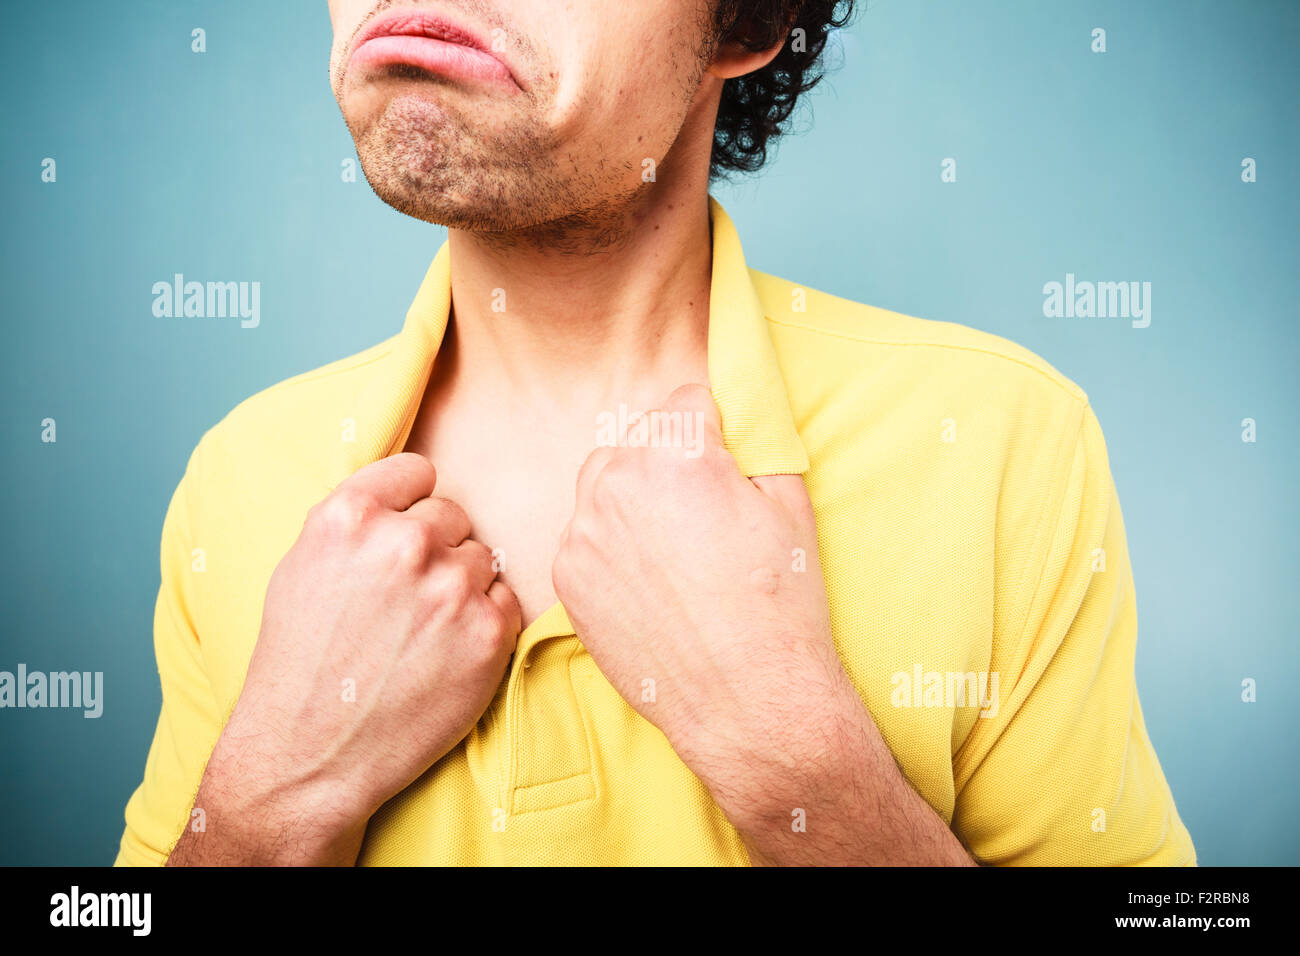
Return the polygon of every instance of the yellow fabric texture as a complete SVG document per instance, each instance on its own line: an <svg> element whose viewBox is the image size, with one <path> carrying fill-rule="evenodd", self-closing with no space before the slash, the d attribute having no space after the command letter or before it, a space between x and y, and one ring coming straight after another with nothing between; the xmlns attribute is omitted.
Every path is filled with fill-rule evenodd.
<svg viewBox="0 0 1300 956"><path fill-rule="evenodd" d="M814 505L835 641L844 666L910 782L982 862L1001 865L1195 864L1195 852L1147 735L1135 685L1136 603L1124 527L1100 426L1084 392L1040 358L1011 342L964 326L913 318L833 296L747 268L732 220L710 196L713 247L708 366L728 448L746 475L803 473ZM447 323L450 298L449 245L438 250L398 335L361 353L278 384L242 402L198 442L165 516L154 640L164 701L142 782L129 801L117 864L162 864L185 828L207 758L242 688L271 571L296 539L308 509L357 468L402 448ZM359 864L745 864L748 859L736 832L660 733L623 701L595 667L558 603L526 627L495 701L466 739L371 819Z"/></svg>

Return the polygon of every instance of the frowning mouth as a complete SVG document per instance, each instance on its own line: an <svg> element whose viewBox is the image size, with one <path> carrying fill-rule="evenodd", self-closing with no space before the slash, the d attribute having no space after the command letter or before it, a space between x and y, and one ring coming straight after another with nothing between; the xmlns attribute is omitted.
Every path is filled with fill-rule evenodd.
<svg viewBox="0 0 1300 956"><path fill-rule="evenodd" d="M354 42L347 68L374 71L400 64L456 81L497 87L508 92L518 92L522 89L510 69L483 38L441 16L429 13L406 11L378 18L362 30Z"/></svg>

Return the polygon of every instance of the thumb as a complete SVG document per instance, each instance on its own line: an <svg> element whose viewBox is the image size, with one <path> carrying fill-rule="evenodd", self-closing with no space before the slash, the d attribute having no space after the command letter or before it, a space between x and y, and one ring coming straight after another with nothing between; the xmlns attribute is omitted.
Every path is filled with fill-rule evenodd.
<svg viewBox="0 0 1300 956"><path fill-rule="evenodd" d="M780 474L750 477L750 481L766 496L778 504L793 517L801 528L809 532L815 541L815 517L810 498L802 476L798 474Z"/></svg>
<svg viewBox="0 0 1300 956"><path fill-rule="evenodd" d="M671 393L663 404L663 410L671 413L678 412L694 416L695 422L704 433L710 435L718 444L722 444L722 425L720 412L709 389L702 385L693 383L680 386Z"/></svg>

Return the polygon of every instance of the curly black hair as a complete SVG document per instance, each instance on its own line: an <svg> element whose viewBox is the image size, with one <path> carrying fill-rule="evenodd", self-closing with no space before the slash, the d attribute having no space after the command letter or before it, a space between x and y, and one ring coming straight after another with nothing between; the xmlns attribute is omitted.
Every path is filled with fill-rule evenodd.
<svg viewBox="0 0 1300 956"><path fill-rule="evenodd" d="M779 52L765 67L749 74L725 80L715 127L710 166L710 181L726 177L729 172L755 173L766 162L769 143L786 131L786 125L799 97L817 84L823 76L822 54L831 29L844 26L853 14L854 0L717 0L713 21L716 42L734 41L755 52L768 49L790 30Z"/></svg>

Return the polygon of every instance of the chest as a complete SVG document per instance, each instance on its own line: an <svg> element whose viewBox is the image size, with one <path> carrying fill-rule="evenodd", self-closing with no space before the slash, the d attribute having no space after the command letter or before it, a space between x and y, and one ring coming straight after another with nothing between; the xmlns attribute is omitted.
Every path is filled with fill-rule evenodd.
<svg viewBox="0 0 1300 956"><path fill-rule="evenodd" d="M552 565L565 527L573 510L573 485L551 476L541 476L522 462L505 464L499 469L484 471L445 460L440 469L438 494L455 500L469 515L472 526L471 536L492 549L499 579L512 589L519 601L525 627L556 602L552 581Z"/></svg>
<svg viewBox="0 0 1300 956"><path fill-rule="evenodd" d="M413 433L403 449L425 455L439 471L435 495L453 500L463 508L471 520L471 537L492 549L499 579L512 589L519 600L524 627L556 603L551 569L563 532L573 512L576 478L590 449L591 435L563 436L540 433L510 435L445 427L436 432Z"/></svg>

